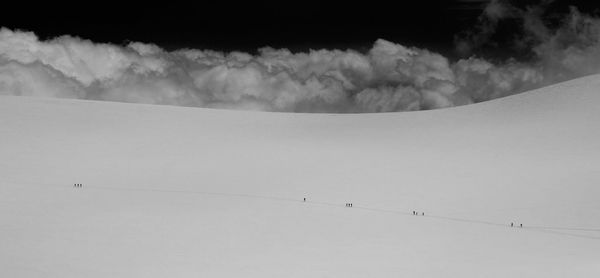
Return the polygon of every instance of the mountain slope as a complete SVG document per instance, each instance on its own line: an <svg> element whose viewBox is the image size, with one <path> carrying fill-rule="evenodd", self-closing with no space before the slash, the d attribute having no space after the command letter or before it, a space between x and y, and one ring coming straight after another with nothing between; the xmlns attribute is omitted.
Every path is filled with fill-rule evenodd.
<svg viewBox="0 0 600 278"><path fill-rule="evenodd" d="M451 277L596 277L600 272L600 220L599 195L600 121L600 76L591 76L526 93L481 104L422 112L348 115L261 113L113 103L15 97L0 97L0 220L0 268L10 277ZM523 229L509 227L511 222L524 225ZM425 216L413 216L412 211L425 212ZM84 183L84 188L73 188L73 183Z"/></svg>

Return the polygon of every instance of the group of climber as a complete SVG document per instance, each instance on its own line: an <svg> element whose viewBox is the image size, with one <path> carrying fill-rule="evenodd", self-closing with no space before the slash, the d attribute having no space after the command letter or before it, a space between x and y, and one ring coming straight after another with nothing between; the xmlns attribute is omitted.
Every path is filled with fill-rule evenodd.
<svg viewBox="0 0 600 278"><path fill-rule="evenodd" d="M346 203L345 206L348 207L353 207L353 203ZM306 198L303 198L303 202L306 202Z"/></svg>

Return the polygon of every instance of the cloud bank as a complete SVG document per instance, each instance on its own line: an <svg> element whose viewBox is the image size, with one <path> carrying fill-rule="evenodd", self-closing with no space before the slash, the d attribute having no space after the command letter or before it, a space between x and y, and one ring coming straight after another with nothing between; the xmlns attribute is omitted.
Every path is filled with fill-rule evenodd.
<svg viewBox="0 0 600 278"><path fill-rule="evenodd" d="M499 22L505 18L518 18L522 21L523 36L518 40L534 51L535 59L526 63L513 60L498 64L474 57L453 62L440 54L379 39L366 54L351 50L314 50L304 53L293 53L285 49L261 48L256 55L239 52L224 53L210 50L183 49L174 51L167 51L155 45L137 42L124 46L98 43L67 35L42 42L34 33L0 28L0 95L36 96L216 108L287 112L311 112L344 113L407 111L443 108L490 100L577 77L600 72L600 21L573 8L558 27L550 28L544 23L542 10L532 7L522 10L501 1L490 1L480 19L480 25L460 42L464 49L475 49L490 37Z"/></svg>

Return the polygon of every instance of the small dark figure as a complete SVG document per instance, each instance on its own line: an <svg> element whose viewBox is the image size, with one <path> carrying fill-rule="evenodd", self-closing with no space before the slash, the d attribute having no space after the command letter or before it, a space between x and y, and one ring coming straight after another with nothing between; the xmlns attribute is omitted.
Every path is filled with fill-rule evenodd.
<svg viewBox="0 0 600 278"><path fill-rule="evenodd" d="M303 201L306 202L306 198L303 198Z"/></svg>
<svg viewBox="0 0 600 278"><path fill-rule="evenodd" d="M424 212L422 212L422 216L424 216Z"/></svg>
<svg viewBox="0 0 600 278"><path fill-rule="evenodd" d="M416 215L416 212L414 210L412 213L414 214L412 215Z"/></svg>
<svg viewBox="0 0 600 278"><path fill-rule="evenodd" d="M512 228L513 226L513 222L512 221L510 225L511 225Z"/></svg>
<svg viewBox="0 0 600 278"><path fill-rule="evenodd" d="M523 226L523 224L520 224L520 228L524 227Z"/></svg>

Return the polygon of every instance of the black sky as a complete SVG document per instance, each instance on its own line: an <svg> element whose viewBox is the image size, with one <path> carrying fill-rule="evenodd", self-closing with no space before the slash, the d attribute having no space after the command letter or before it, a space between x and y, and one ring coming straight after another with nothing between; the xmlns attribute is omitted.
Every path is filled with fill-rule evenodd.
<svg viewBox="0 0 600 278"><path fill-rule="evenodd" d="M11 28L32 31L44 39L66 34L77 36L95 41L121 44L131 41L154 43L169 50L180 48L195 48L228 51L236 50L252 52L261 47L287 48L293 51L305 51L309 49L330 48L368 50L376 39L381 38L406 45L430 49L450 57L456 57L454 50L454 36L474 26L487 1L480 0L414 1L392 1L347 1L343 2L293 1L266 2L248 1L244 4L225 1L183 3L172 1L152 4L148 2L118 2L114 1L67 3L13 3L4 8L5 13L0 19L0 25ZM600 5L590 1L564 0L553 3L553 9L566 11L569 5L574 5L589 13L597 9ZM522 7L541 1L511 1Z"/></svg>

